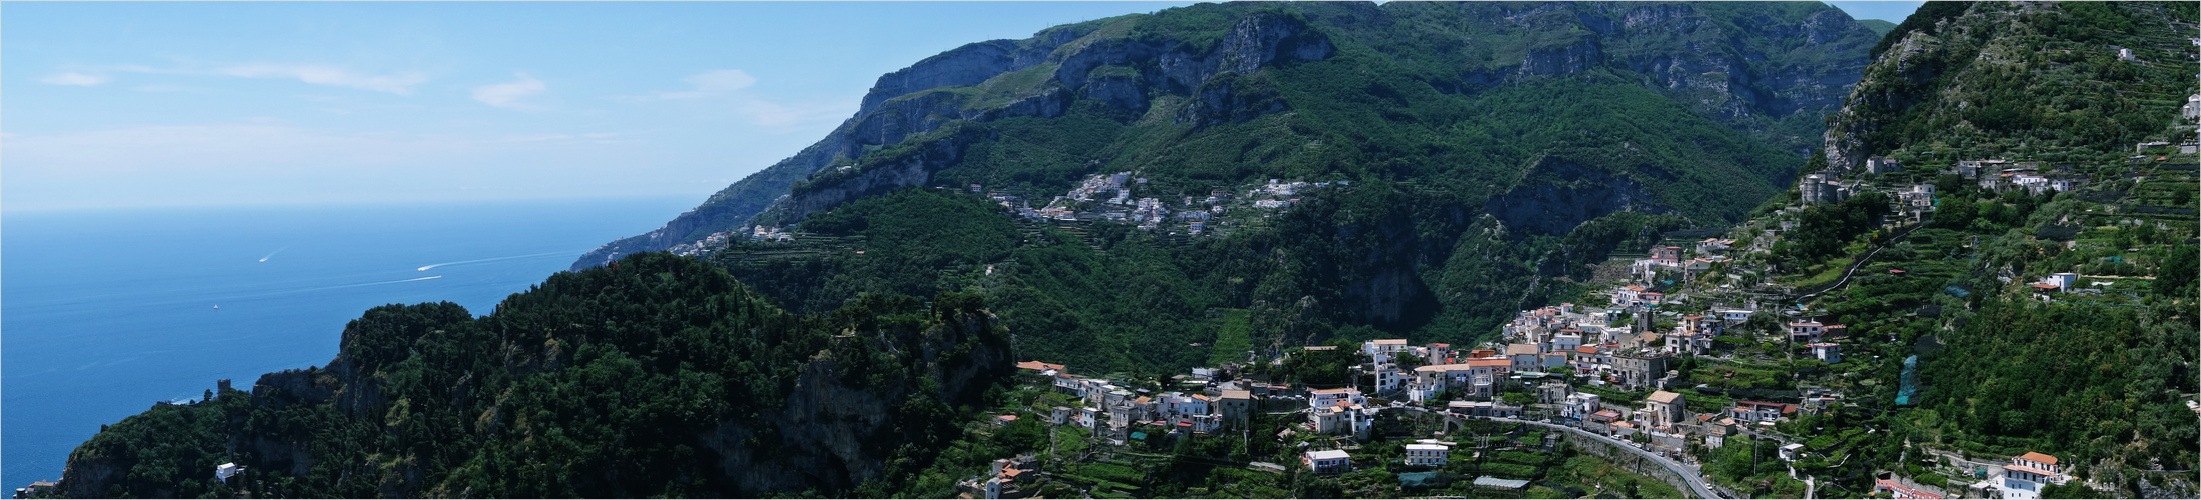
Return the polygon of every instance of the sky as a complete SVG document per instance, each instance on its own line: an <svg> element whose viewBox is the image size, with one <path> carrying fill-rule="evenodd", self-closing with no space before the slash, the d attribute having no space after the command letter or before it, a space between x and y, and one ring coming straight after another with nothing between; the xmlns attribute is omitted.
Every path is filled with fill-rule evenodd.
<svg viewBox="0 0 2201 500"><path fill-rule="evenodd" d="M1826 3L1842 10L1853 18L1861 20L1870 19L1879 19L1899 24L1912 13L1924 5L1924 1L1831 1Z"/></svg>
<svg viewBox="0 0 2201 500"><path fill-rule="evenodd" d="M171 3L3 3L0 11L0 211L185 206L395 202L630 196L705 196L816 141L851 115L876 77L969 42L1028 36L1046 27L1189 4L1184 2L588 3Z"/></svg>
<svg viewBox="0 0 2201 500"><path fill-rule="evenodd" d="M0 2L0 211L235 205L410 202L628 196L706 196L815 142L851 114L876 77L968 42L1025 37L1050 26L1180 6L1190 2L982 2L364 3ZM1857 17L1899 21L1922 2L1830 2Z"/></svg>

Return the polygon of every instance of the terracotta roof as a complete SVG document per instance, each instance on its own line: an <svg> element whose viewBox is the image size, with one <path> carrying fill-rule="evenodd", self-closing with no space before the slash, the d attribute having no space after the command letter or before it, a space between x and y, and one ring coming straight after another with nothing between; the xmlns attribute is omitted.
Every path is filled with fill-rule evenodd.
<svg viewBox="0 0 2201 500"><path fill-rule="evenodd" d="M2059 459L2055 456L2034 452L2028 452L2015 458L2018 458L2047 464L2052 466L2058 464Z"/></svg>
<svg viewBox="0 0 2201 500"><path fill-rule="evenodd" d="M1405 345L1407 341L1404 339L1379 339L1372 341L1373 344L1380 345Z"/></svg>
<svg viewBox="0 0 2201 500"><path fill-rule="evenodd" d="M1583 354L1593 354L1593 355L1598 353L1597 349L1593 347L1586 347L1579 347L1575 349L1575 352Z"/></svg>
<svg viewBox="0 0 2201 500"><path fill-rule="evenodd" d="M1247 390L1223 390L1221 393L1222 399L1251 399L1251 393Z"/></svg>
<svg viewBox="0 0 2201 500"><path fill-rule="evenodd" d="M2003 469L2020 471L2045 476L2058 476L2056 473L2040 469L2021 465L2006 465Z"/></svg>
<svg viewBox="0 0 2201 500"><path fill-rule="evenodd" d="M1507 359L1471 359L1465 364L1472 367L1511 366L1511 361Z"/></svg>
<svg viewBox="0 0 2201 500"><path fill-rule="evenodd" d="M1066 365L1056 364L1051 364L1038 361L1034 361L1020 362L1016 364L1017 368L1038 371L1051 370L1062 371Z"/></svg>
<svg viewBox="0 0 2201 500"><path fill-rule="evenodd" d="M1506 348L1506 354L1510 356L1522 354L1538 354L1538 347L1533 344L1509 344Z"/></svg>
<svg viewBox="0 0 2201 500"><path fill-rule="evenodd" d="M1649 401L1665 404L1671 404L1682 395L1676 393L1662 390L1655 392L1646 398Z"/></svg>

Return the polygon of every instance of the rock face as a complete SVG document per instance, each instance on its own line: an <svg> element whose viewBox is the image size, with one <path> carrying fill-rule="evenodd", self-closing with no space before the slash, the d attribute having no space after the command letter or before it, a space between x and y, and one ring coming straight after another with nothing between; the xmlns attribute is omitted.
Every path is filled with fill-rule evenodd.
<svg viewBox="0 0 2201 500"><path fill-rule="evenodd" d="M1501 196L1492 198L1484 207L1486 212L1495 216L1507 227L1530 230L1550 234L1564 234L1583 222L1616 212L1631 211L1662 213L1669 210L1659 205L1635 179L1585 167L1564 159L1546 158L1536 166L1531 177L1570 180L1565 184L1541 182L1521 185Z"/></svg>
<svg viewBox="0 0 2201 500"><path fill-rule="evenodd" d="M653 232L608 243L584 255L572 267L573 271L602 265L627 254L663 250L744 224L778 201L784 223L799 220L802 215L884 189L922 185L926 180L909 167L933 172L948 165L964 144L948 143L927 147L926 160L915 163L899 160L893 174L865 175L855 187L815 191L800 199L782 200L794 185L829 168L852 164L868 148L892 145L958 121L986 121L1019 116L1058 117L1079 96L1142 112L1156 93L1186 94L1203 89L1200 112L1185 115L1192 120L1238 120L1283 109L1272 93L1248 95L1232 84L1208 85L1217 74L1249 75L1265 65L1326 59L1336 51L1326 37L1297 17L1258 12L1238 20L1221 40L1203 51L1177 40L1137 40L1091 36L1095 26L1077 25L1054 28L1022 41L999 40L966 45L879 78L856 115L821 141L790 158L734 184ZM1054 66L1049 78L1023 98L1004 103L976 102L967 94L934 89L983 85L998 77L1044 65ZM1249 101L1262 103L1249 115L1237 106ZM1116 66L1133 71L1096 71L1105 66Z"/></svg>
<svg viewBox="0 0 2201 500"><path fill-rule="evenodd" d="M1415 76L1443 92L1464 93L1506 85L1537 85L1556 80L1635 83L1658 91L1699 113L1803 156L1817 145L1819 115L1835 110L1868 61L1862 54L1878 37L1838 10L1817 4L1543 3L1528 4L1395 2L1262 5L1223 4L1187 7L1172 25L1156 21L1164 15L1136 15L1052 28L1025 40L999 40L965 45L879 78L855 115L817 144L727 188L656 231L606 244L577 260L574 270L600 265L623 254L672 248L753 223L782 224L881 189L927 185L929 173L954 166L971 135L939 135L956 123L981 124L1012 117L1056 117L1085 101L1163 120L1138 122L1209 127L1291 112L1292 100L1269 69L1332 61L1349 45L1363 48L1360 71L1424 68L1441 74ZM884 165L884 172L859 176L841 175L839 166L870 173ZM1366 66L1368 58L1389 58L1398 64ZM857 184L830 190L819 185L844 181ZM924 144L892 154L906 140Z"/></svg>

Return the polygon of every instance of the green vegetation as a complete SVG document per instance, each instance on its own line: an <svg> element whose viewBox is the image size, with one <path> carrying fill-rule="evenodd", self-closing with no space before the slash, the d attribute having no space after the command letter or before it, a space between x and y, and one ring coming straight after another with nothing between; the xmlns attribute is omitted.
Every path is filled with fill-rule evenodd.
<svg viewBox="0 0 2201 500"><path fill-rule="evenodd" d="M1886 62L1869 68L1850 107L1832 125L1838 133L1852 135L1862 143L1855 162L1868 155L1890 155L1909 165L1943 166L1952 161L2003 155L2050 161L2107 161L2132 154L2134 143L2191 136L2174 128L2178 105L2197 90L2190 58L2195 49L2188 41L2201 10L2189 2L2145 2L2022 4L1999 2L1929 2L1881 41L1872 52ZM1905 51L1892 51L1906 39L1920 40ZM2118 47L2132 50L2133 60L2119 59Z"/></svg>
<svg viewBox="0 0 2201 500"><path fill-rule="evenodd" d="M233 461L250 467L253 481L242 485L256 496L355 497L390 496L562 497L739 496L813 488L847 488L872 479L895 491L945 492L917 473L958 457L940 452L965 437L956 424L1009 369L1007 337L973 295L941 294L929 303L904 296L867 295L827 314L800 317L777 310L717 267L661 253L632 256L611 267L558 275L500 304L496 313L477 318L451 303L378 307L346 326L341 353L328 367L269 374L251 394L232 391L195 406L163 406L113 425L73 452L65 490L82 496L228 495L202 478L217 464ZM824 432L861 437L861 449L835 451L809 434ZM855 469L819 469L808 465L821 458L865 465ZM762 477L724 474L725 466L770 473ZM839 395L831 406L817 400L817 391Z"/></svg>

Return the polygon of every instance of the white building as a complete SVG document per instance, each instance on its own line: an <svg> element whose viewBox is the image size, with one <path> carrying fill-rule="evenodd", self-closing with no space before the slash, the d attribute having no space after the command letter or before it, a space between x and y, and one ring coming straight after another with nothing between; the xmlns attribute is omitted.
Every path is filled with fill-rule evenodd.
<svg viewBox="0 0 2201 500"><path fill-rule="evenodd" d="M2040 489L2047 484L2063 484L2069 478L2061 473L2057 457L2036 452L2030 452L2013 458L2011 465L2004 466L2002 480L1997 486L2005 499L2038 498Z"/></svg>
<svg viewBox="0 0 2201 500"><path fill-rule="evenodd" d="M1409 444L1405 446L1406 453L1405 464L1411 466L1436 467L1445 465L1449 455L1449 447L1439 444Z"/></svg>
<svg viewBox="0 0 2201 500"><path fill-rule="evenodd" d="M1806 345L1812 350L1813 357L1830 364L1842 362L1839 344L1831 343L1815 343Z"/></svg>
<svg viewBox="0 0 2201 500"><path fill-rule="evenodd" d="M1337 474L1351 471L1350 457L1348 453L1342 450L1307 451L1303 459L1308 468L1318 474Z"/></svg>

